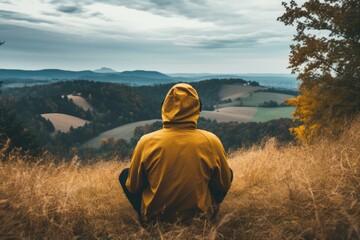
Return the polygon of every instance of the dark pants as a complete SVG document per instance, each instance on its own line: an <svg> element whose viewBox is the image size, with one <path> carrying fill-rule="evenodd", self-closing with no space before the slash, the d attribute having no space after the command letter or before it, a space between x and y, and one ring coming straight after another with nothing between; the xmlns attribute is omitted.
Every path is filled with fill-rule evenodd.
<svg viewBox="0 0 360 240"><path fill-rule="evenodd" d="M119 181L121 185L126 196L131 204L138 214L139 218L141 218L141 211L142 195L142 191L140 191L134 194L130 192L129 191L126 186L126 181L128 177L129 172L129 168L125 168L121 173L119 176ZM211 182L210 181L209 186L210 191L213 196L215 201L218 205L222 202L225 197L227 193L228 192L221 192L216 189L215 185ZM233 179L233 173L231 169L231 182Z"/></svg>
<svg viewBox="0 0 360 240"><path fill-rule="evenodd" d="M140 192L134 194L130 192L129 191L126 186L126 181L128 177L129 172L129 168L125 168L121 173L119 176L119 181L121 185L126 196L131 204L138 214L138 215L141 219L141 211L142 195L142 191L138 191Z"/></svg>
<svg viewBox="0 0 360 240"><path fill-rule="evenodd" d="M227 190L226 192L219 191L216 187L215 185L211 180L209 183L209 189L217 205L219 205L224 199L227 194ZM230 168L231 176L231 183L233 179L233 172Z"/></svg>

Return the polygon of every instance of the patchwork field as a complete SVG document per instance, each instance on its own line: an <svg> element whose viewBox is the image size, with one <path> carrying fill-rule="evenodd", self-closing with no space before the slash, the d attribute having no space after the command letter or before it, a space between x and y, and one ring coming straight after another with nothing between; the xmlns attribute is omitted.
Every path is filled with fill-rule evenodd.
<svg viewBox="0 0 360 240"><path fill-rule="evenodd" d="M41 114L42 117L51 121L54 126L56 131L67 132L69 131L71 127L75 128L80 127L84 125L89 122L89 121L76 117L70 115L58 113L47 113L45 114Z"/></svg>
<svg viewBox="0 0 360 240"><path fill-rule="evenodd" d="M231 102L224 103L215 105L215 111L203 111L201 114L202 117L220 122L228 122L232 121L243 122L248 122L252 121L259 122L282 118L291 118L291 115L294 109L291 107L277 107L267 108L259 107L266 102L274 101L278 104L284 103L285 100L293 97L292 95L272 92L257 92L257 91L267 89L264 87L260 87L245 85L223 85L219 92L219 100L225 101L230 99Z"/></svg>
<svg viewBox="0 0 360 240"><path fill-rule="evenodd" d="M151 124L157 121L162 121L159 119L154 119L150 120L146 120L123 125L119 127L106 131L97 136L97 137L93 138L86 142L82 145L83 147L87 146L88 147L99 148L101 145L101 139L108 138L119 139L123 139L129 142L132 137L133 137L135 128L139 126L143 126L147 124Z"/></svg>
<svg viewBox="0 0 360 240"><path fill-rule="evenodd" d="M71 99L75 105L76 105L82 108L86 111L88 110L93 111L93 107L87 102L87 100L80 96L72 95L67 95L68 99Z"/></svg>
<svg viewBox="0 0 360 240"><path fill-rule="evenodd" d="M225 103L217 105L218 108L233 106L251 106L256 107L261 105L265 102L274 101L280 104L284 102L287 99L294 97L294 96L286 94L279 93L265 92L248 92L241 97L241 99L235 99L228 103Z"/></svg>
<svg viewBox="0 0 360 240"><path fill-rule="evenodd" d="M285 100L294 97L291 95L278 93L264 92L254 92L247 97L243 99L242 100L243 105L248 106L258 106L262 104L266 101L268 102L270 101L274 101L278 103L279 104L283 103Z"/></svg>

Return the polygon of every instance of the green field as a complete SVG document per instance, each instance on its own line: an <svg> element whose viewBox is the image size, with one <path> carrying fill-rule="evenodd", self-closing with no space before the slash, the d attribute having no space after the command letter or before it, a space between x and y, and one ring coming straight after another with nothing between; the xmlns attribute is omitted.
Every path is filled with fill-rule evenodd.
<svg viewBox="0 0 360 240"><path fill-rule="evenodd" d="M284 118L289 118L293 117L290 115L293 113L294 109L293 107L282 107L270 108L266 108L258 107L257 111L254 116L252 120L254 122L264 122L275 119Z"/></svg>
<svg viewBox="0 0 360 240"><path fill-rule="evenodd" d="M255 92L246 97L247 98L242 98L242 102L244 106L258 106L262 104L266 101L268 102L270 101L274 101L278 103L279 104L283 103L285 99L288 99L294 97L291 95L278 93L266 92Z"/></svg>
<svg viewBox="0 0 360 240"><path fill-rule="evenodd" d="M256 107L261 105L265 102L274 101L280 104L284 102L284 100L294 97L294 96L286 94L267 92L252 92L254 93L248 92L250 93L244 93L240 99L236 99L229 103L225 103L217 105L216 108L230 107L233 106L241 106Z"/></svg>

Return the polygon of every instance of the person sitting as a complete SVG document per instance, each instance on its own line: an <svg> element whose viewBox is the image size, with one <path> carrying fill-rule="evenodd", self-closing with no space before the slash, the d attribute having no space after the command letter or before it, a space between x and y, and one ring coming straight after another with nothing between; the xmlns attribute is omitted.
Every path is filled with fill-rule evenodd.
<svg viewBox="0 0 360 240"><path fill-rule="evenodd" d="M172 87L166 95L161 108L163 125L162 129L142 136L136 146L131 159L130 167L123 170L119 176L119 180L125 194L138 214L140 221L146 222L154 220L167 221L173 221L180 218L204 215L212 217L216 216L220 205L231 186L233 174L228 165L224 149L220 140L214 134L204 130L197 129L197 122L200 115L201 105L197 92L190 84L180 83Z"/></svg>

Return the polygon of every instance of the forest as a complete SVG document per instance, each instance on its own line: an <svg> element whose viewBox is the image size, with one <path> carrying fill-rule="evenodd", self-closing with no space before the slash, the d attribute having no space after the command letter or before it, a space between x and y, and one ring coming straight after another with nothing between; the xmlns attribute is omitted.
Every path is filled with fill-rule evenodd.
<svg viewBox="0 0 360 240"><path fill-rule="evenodd" d="M134 87L122 84L98 82L83 80L76 80L72 81L62 81L54 83L20 88L8 88L3 91L0 98L2 111L6 111L8 116L17 120L12 122L3 118L4 126L1 130L1 140L3 144L9 137L12 141L12 147L17 147L25 151L30 151L35 154L45 151L49 151L60 157L76 154L88 158L96 156L109 157L117 155L122 159L130 156L135 145L141 135L161 128L161 123L156 123L151 126L140 127L136 130L133 138L129 141L109 139L102 141L102 147L98 149L81 148L81 144L107 130L129 123L152 119L161 119L160 105L163 98L174 83ZM227 123L219 123L215 120L200 119L198 127L211 131L218 135L223 142L226 150L235 149L241 147L248 147L255 143L260 143L264 138L277 137L283 142L293 141L293 138L287 129L294 126L294 122L289 119L274 120L267 123L239 123L235 122ZM260 86L257 82L247 81L240 79L211 79L192 83L197 90L201 99L204 110L213 110L215 105L221 102L218 96L220 88L225 84L230 85L241 85ZM60 113L74 116L89 121L84 126L76 128L71 127L69 132L56 131L51 121L41 116L45 113ZM69 95L79 95L93 106L93 110L86 110L76 105ZM264 91L280 92L285 90L268 89ZM291 92L294 96L297 92Z"/></svg>

